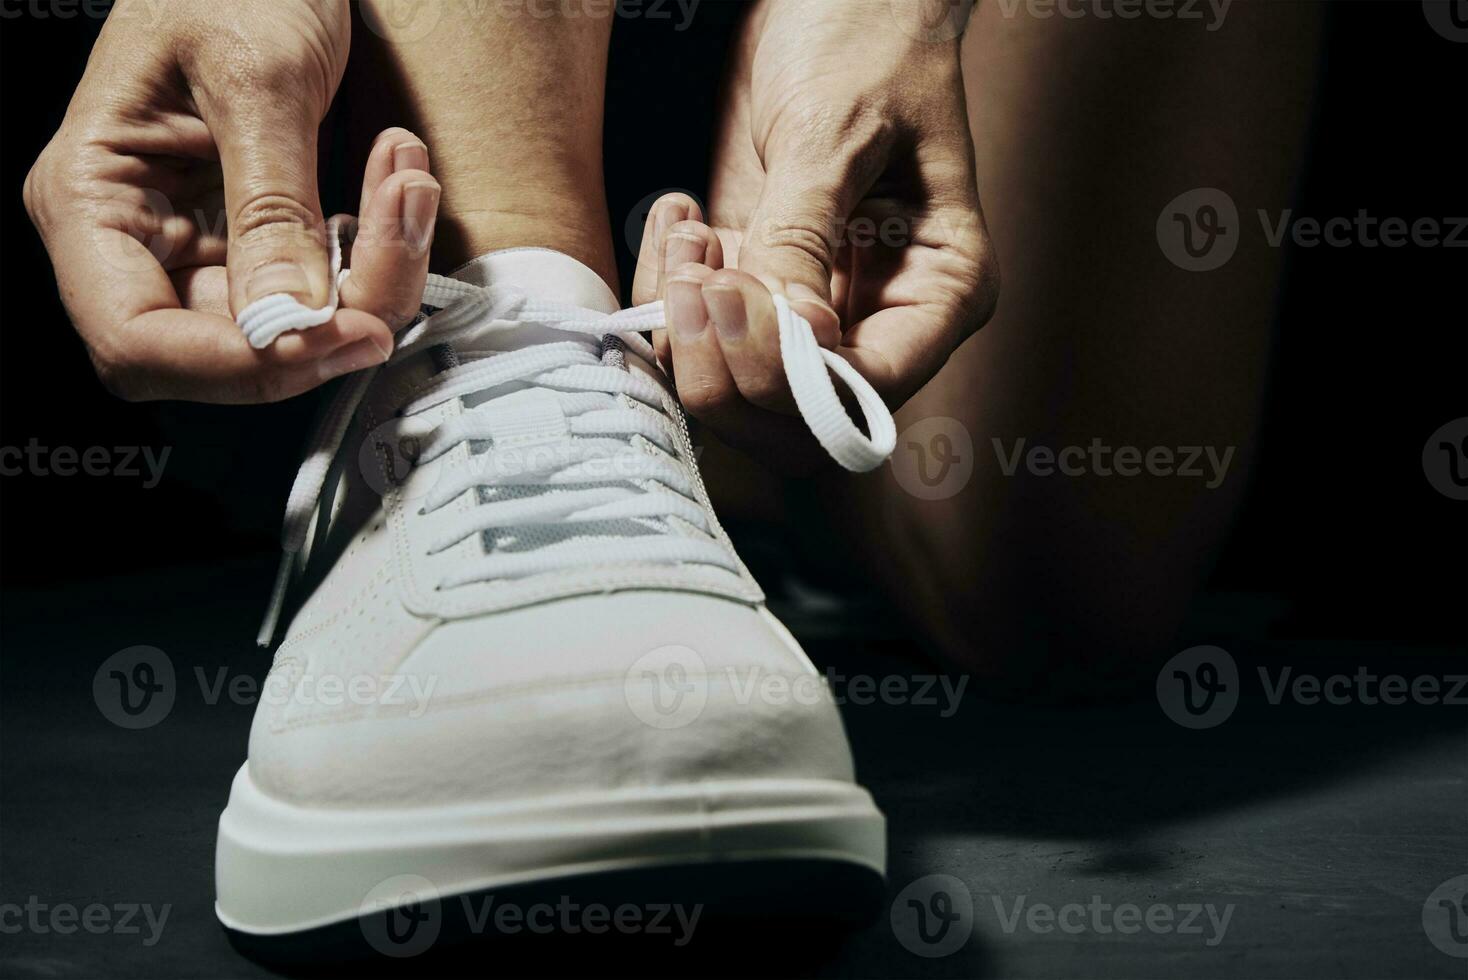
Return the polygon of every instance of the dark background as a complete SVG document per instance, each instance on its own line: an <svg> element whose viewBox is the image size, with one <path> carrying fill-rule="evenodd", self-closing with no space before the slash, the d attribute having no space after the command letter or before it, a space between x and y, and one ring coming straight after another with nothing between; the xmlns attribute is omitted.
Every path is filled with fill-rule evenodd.
<svg viewBox="0 0 1468 980"><path fill-rule="evenodd" d="M1188 627L1189 641L1222 643L1239 659L1246 695L1226 726L1185 732L1150 702L1063 707L995 703L977 688L952 719L910 703L842 707L861 776L889 818L891 892L940 870L985 889L1059 904L1093 892L1110 900L1238 902L1228 946L1197 950L1173 936L1007 936L988 923L958 956L921 962L897 944L884 918L833 952L821 944L745 933L733 950L596 949L584 959L475 950L467 969L408 962L402 975L1112 977L1463 977L1462 964L1429 945L1420 921L1424 897L1465 867L1462 708L1271 705L1249 681L1257 664L1321 675L1362 665L1410 676L1464 671L1468 506L1436 493L1422 473L1422 446L1442 423L1468 415L1468 251L1463 248L1289 249L1255 482L1210 587ZM261 679L270 660L250 643L274 567L279 522L315 399L252 408L123 404L101 390L57 300L47 260L20 203L25 171L59 122L99 21L0 17L0 445L173 447L161 484L144 490L140 478L0 476L0 901L145 902L173 907L163 941L149 949L132 936L30 933L0 937L0 977L269 977L229 948L212 914L214 829L231 773L244 757L253 704L204 700L192 677ZM1468 215L1468 48L1433 33L1417 0L1332 2L1297 216L1448 217ZM706 0L685 34L666 21L619 19L614 40L607 129L609 197L616 241L649 193L678 186L702 195L708 117L724 42L741 4ZM180 697L168 719L150 730L121 731L101 713L90 683L104 656L136 642L158 646L176 662ZM855 676L906 678L912 650L851 616L826 634L780 610L816 662Z"/></svg>
<svg viewBox="0 0 1468 980"><path fill-rule="evenodd" d="M1285 617L1320 634L1393 642L1465 640L1468 506L1439 495L1424 478L1420 453L1430 433L1468 410L1468 248L1290 248L1279 310L1276 351L1253 489L1214 578L1214 591L1264 593L1284 599ZM7 586L51 586L177 563L270 554L311 411L312 395L281 405L243 408L119 402L102 391L57 299L47 258L24 212L19 191L27 169L58 123L101 21L22 15L0 21L0 320L0 444L173 447L161 484L145 490L139 477L0 477L0 582ZM1429 29L1416 0L1331 3L1309 153L1294 209L1299 216L1450 217L1468 215L1468 44L1453 44ZM668 21L619 18L614 42L607 128L609 199L619 249L628 217L650 192L673 186L703 192L708 121L724 43L741 4L709 0L682 34ZM659 138L670 119L688 120L673 148ZM638 152L658 139L657 154Z"/></svg>

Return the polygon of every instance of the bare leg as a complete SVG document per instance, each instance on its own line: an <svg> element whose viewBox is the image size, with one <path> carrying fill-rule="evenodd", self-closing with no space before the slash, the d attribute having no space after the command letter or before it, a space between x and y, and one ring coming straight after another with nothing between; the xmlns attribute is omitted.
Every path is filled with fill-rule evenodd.
<svg viewBox="0 0 1468 980"><path fill-rule="evenodd" d="M425 0L410 8L402 0L364 0L361 20L354 25L353 50L347 81L354 107L353 135L371 134L384 125L402 125L421 135L430 147L434 172L444 188L433 257L440 272L493 249L536 245L560 250L587 264L616 289L615 266L602 172L602 126L608 44L613 21L611 5L575 5L575 16L567 16L560 5L456 4ZM365 143L358 137L359 154L365 158Z"/></svg>
<svg viewBox="0 0 1468 980"><path fill-rule="evenodd" d="M1045 683L1061 670L1091 679L1166 650L1191 595L1207 573L1241 495L1261 400L1281 251L1268 246L1255 212L1286 207L1307 118L1317 41L1318 4L1239 2L1214 33L1196 21L1035 18L1025 5L979 4L967 34L965 63L981 190L1001 261L1004 285L998 314L899 415L899 431L924 419L951 418L972 438L973 475L961 492L929 501L905 491L890 468L878 479L839 481L823 499L842 501L841 526L861 528L861 557L946 654L977 671ZM1112 447L1237 447L1222 484L1207 490L1207 478L1035 475L1021 462L1010 477L1003 472L1021 438L1027 447L1089 447L1095 438ZM1216 272L1192 272L1173 265L1159 245L1156 221L1171 200L1192 188L1225 190L1239 206L1238 252Z"/></svg>

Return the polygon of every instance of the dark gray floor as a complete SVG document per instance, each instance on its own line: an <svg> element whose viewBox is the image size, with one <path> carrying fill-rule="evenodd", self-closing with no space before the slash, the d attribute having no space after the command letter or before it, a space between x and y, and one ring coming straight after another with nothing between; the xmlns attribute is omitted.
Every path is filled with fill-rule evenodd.
<svg viewBox="0 0 1468 980"><path fill-rule="evenodd" d="M1465 673L1463 650L1387 649L1273 631L1267 601L1218 596L1205 604L1196 633L1232 651L1245 675L1238 710L1218 727L1192 732L1170 722L1152 699L1125 707L1066 709L995 704L969 689L947 718L940 703L847 704L844 709L862 777L890 818L890 914L847 938L794 943L753 928L732 943L676 949L550 941L507 960L491 955L409 964L407 974L808 975L840 977L1466 977L1468 962L1435 946L1423 925L1423 907L1438 885L1468 872L1468 745L1462 706L1270 705L1254 676L1256 666L1328 674L1368 665L1408 675ZM263 676L268 660L250 644L270 570L255 564L134 577L54 594L5 594L0 682L0 904L143 906L169 911L155 942L140 913L137 932L38 929L0 910L0 977L252 977L270 974L231 949L212 917L212 855L215 821L243 752L252 708L225 697L211 704L198 678ZM177 700L165 720L145 730L123 731L103 718L92 695L93 673L110 653L141 643L165 650L177 670ZM876 678L922 674L896 642L868 622L856 641L817 616L797 617L817 662ZM930 944L914 938L913 899L930 914L954 909L947 934L929 926ZM1156 927L1118 933L1115 908L1131 904ZM1438 943L1464 957L1468 949L1448 932ZM1069 930L1047 925L1047 909L1062 917Z"/></svg>

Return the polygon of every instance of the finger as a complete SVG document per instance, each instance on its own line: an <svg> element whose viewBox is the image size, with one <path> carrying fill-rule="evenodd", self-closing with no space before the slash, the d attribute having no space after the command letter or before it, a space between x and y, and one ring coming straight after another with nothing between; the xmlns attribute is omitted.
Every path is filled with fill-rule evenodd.
<svg viewBox="0 0 1468 980"><path fill-rule="evenodd" d="M430 171L428 149L421 139L409 130L399 127L393 127L381 132L375 140L367 160L359 206L356 214L363 215L368 211L369 202L382 182L395 173L409 170Z"/></svg>
<svg viewBox="0 0 1468 980"><path fill-rule="evenodd" d="M230 317L227 273L222 264L179 269L169 272L169 277L182 307L189 310L224 317Z"/></svg>
<svg viewBox="0 0 1468 980"><path fill-rule="evenodd" d="M662 279L664 283L679 271L682 266L690 264L704 265L713 270L723 269L722 243L711 228L695 218L674 223L665 234L663 246Z"/></svg>
<svg viewBox="0 0 1468 980"><path fill-rule="evenodd" d="M98 369L110 391L132 401L175 399L221 404L246 404L274 402L297 396L335 378L383 363L387 356L375 334L383 327L378 319L360 311L342 310L328 323L303 333L287 335L266 351L251 348L230 317L179 309L161 309L140 315L120 326L120 343L109 348L109 370Z"/></svg>
<svg viewBox="0 0 1468 980"><path fill-rule="evenodd" d="M343 283L341 300L345 307L371 312L395 332L409 324L418 314L427 275L430 249L440 197L439 183L426 171L412 169L395 172L380 183L359 220L351 254L351 274Z"/></svg>
<svg viewBox="0 0 1468 980"><path fill-rule="evenodd" d="M704 296L706 285L718 272L703 264L683 265L668 278L665 300L677 391L681 402L693 417L710 426L727 444L756 456L777 461L778 468L794 473L808 471L821 457L801 420L761 409L742 397L728 368L710 322Z"/></svg>
<svg viewBox="0 0 1468 980"><path fill-rule="evenodd" d="M663 296L665 259L664 248L668 232L673 226L694 216L701 216L701 210L697 202L687 194L676 192L661 196L650 210L640 245L638 264L634 274L632 298L634 306L649 303ZM671 356L671 350L665 330L653 330L652 335L653 347L659 362L671 376L676 372Z"/></svg>
<svg viewBox="0 0 1468 980"><path fill-rule="evenodd" d="M706 265L711 269L720 269L723 263L721 243L708 227L702 223L702 212L697 202L687 202L686 212L690 217L670 223L665 222L659 233L657 265L657 296L665 298L669 279L681 267L688 264ZM671 344L666 331L654 331L653 342L656 353L676 372L676 360L672 358ZM683 213L684 209L676 204L667 217L671 218Z"/></svg>
<svg viewBox="0 0 1468 980"><path fill-rule="evenodd" d="M710 328L702 297L702 281L714 271L703 265L685 265L668 280L665 294L671 355L676 368L675 379L679 399L690 414L721 431L737 430L747 424L744 414L753 408L741 399Z"/></svg>
<svg viewBox="0 0 1468 980"><path fill-rule="evenodd" d="M266 351L252 349L228 313L224 272L218 267L178 271L173 278L181 287L178 293L160 267L146 265L153 258L130 236L105 230L75 231L50 244L62 296L106 388L129 401L171 399L234 404L278 401L305 392L337 376L385 361L387 354L373 338L384 326L374 317L354 311L340 311L332 321L302 333L288 335ZM89 241L109 241L90 261L70 262L65 258L87 255ZM79 289L76 270L86 269L86 281ZM198 308L179 309L182 297Z"/></svg>
<svg viewBox="0 0 1468 980"><path fill-rule="evenodd" d="M674 270L664 278L667 354L675 368L674 379L678 395L689 414L712 427L729 445L763 457L781 460L781 468L796 472L806 469L803 463L820 457L811 452L811 440L800 420L764 410L744 399L725 360L708 309L706 294L709 284L731 273L717 268L723 259L721 242L713 230L695 220L675 224L667 233L662 268ZM773 319L773 307L768 291L756 281L746 278L763 298ZM705 261L685 261L701 254Z"/></svg>
<svg viewBox="0 0 1468 980"><path fill-rule="evenodd" d="M650 209L641 240L637 265L634 275L632 291L633 305L641 305L654 301L660 294L663 260L663 247L668 230L674 225L701 213L696 202L688 194L670 193L659 198Z"/></svg>
<svg viewBox="0 0 1468 980"><path fill-rule="evenodd" d="M938 372L956 347L961 331L955 320L961 316L951 305L934 303L916 303L883 309L857 324L847 332L836 352L847 359L889 405L900 406Z"/></svg>
<svg viewBox="0 0 1468 980"><path fill-rule="evenodd" d="M194 83L199 92L198 109L217 145L223 177L229 233L228 255L231 307L236 316L250 304L271 295L286 294L312 310L325 306L330 294L330 270L316 180L318 131L325 110L303 91L264 80L245 86L255 91L215 91L213 78L238 78L238 71L224 71L204 60L197 65Z"/></svg>
<svg viewBox="0 0 1468 980"><path fill-rule="evenodd" d="M796 407L785 377L776 310L769 290L757 279L745 272L725 268L713 274L704 282L703 295L708 316L725 362L741 396L755 406L776 412L795 413Z"/></svg>
<svg viewBox="0 0 1468 980"><path fill-rule="evenodd" d="M287 364L324 359L339 349L370 338L382 352L391 353L393 339L376 316L342 318L338 316L320 326L283 335L269 349L276 363ZM211 266L177 270L168 275L184 309L229 318L227 276L224 267Z"/></svg>
<svg viewBox="0 0 1468 980"><path fill-rule="evenodd" d="M231 316L222 267L207 268L208 262L224 258L201 244L196 231L182 230L186 208L148 182L118 187L97 184L77 174L75 164L46 162L32 195L33 213L52 264L60 297L104 384L120 396L135 400L164 398L237 403L285 398L320 383L314 364L283 377L272 376L291 352L279 359L251 350ZM309 350L318 357L367 337L369 324L358 321L323 325ZM125 157L115 167L140 182L155 175L153 168L138 169ZM164 267L180 274L177 288ZM169 191L179 192L179 186L163 182Z"/></svg>
<svg viewBox="0 0 1468 980"><path fill-rule="evenodd" d="M665 295L668 278L684 265L699 264L715 270L723 266L722 246L714 232L699 220L690 219L677 222L666 229L662 236L661 258L659 262L659 295ZM668 367L676 380L676 360L667 331L654 331L654 348L661 362ZM698 205L694 202L689 209L693 215L702 215Z"/></svg>
<svg viewBox="0 0 1468 980"><path fill-rule="evenodd" d="M697 418L721 428L736 424L740 398L710 327L702 296L702 284L715 270L701 260L707 255L707 242L691 237L686 231L676 235L670 231L666 238L662 267L675 270L662 276L662 292L665 303L666 335L675 372L675 383L680 400L688 411ZM691 224L683 221L677 227Z"/></svg>
<svg viewBox="0 0 1468 980"><path fill-rule="evenodd" d="M820 344L834 348L840 335L840 322L832 303L832 278L846 221L886 167L892 137L887 127L875 126L843 133L832 148L827 127L813 127L807 132L773 134L767 152L767 178L741 244L740 268L756 276L771 290L783 293L810 323Z"/></svg>
<svg viewBox="0 0 1468 980"><path fill-rule="evenodd" d="M899 406L940 370L951 353L993 316L1000 291L1000 269L977 206L955 205L946 209L937 207L915 223L908 218L912 241L902 248L878 247L861 249L847 313L854 322L845 332L839 352L855 365L890 405Z"/></svg>

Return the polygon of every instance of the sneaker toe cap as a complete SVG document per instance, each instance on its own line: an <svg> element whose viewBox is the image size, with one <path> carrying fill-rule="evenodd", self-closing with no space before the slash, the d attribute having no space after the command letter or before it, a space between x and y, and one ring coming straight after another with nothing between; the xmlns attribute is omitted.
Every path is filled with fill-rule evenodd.
<svg viewBox="0 0 1468 980"><path fill-rule="evenodd" d="M294 697L282 704L261 704L251 736L250 768L257 785L277 798L323 805L386 805L521 799L578 792L681 784L696 781L776 778L853 780L852 762L840 719L825 683L781 625L763 609L712 597L663 593L622 593L565 600L437 626L390 670L370 678L344 678L335 687L346 692L355 681L359 693L331 699ZM303 678L311 674L310 648L297 654Z"/></svg>

